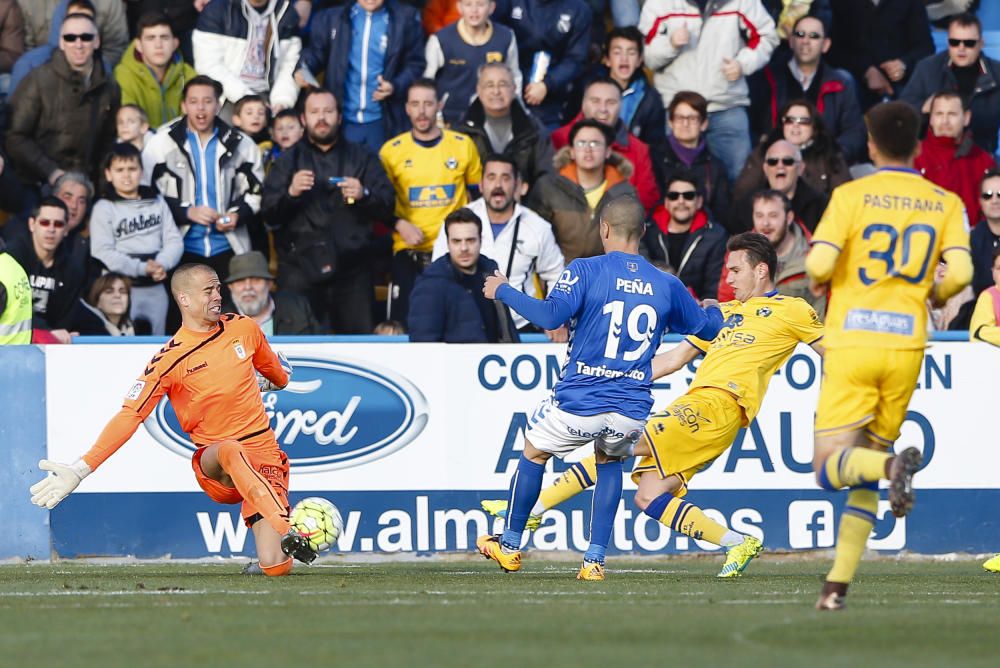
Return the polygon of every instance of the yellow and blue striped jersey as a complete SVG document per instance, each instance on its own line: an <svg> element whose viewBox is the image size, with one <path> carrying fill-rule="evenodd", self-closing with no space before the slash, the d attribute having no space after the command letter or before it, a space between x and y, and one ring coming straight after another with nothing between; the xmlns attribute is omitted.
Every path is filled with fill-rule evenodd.
<svg viewBox="0 0 1000 668"><path fill-rule="evenodd" d="M940 188L910 169L884 168L874 174L842 185L834 190L830 203L813 236L813 244L829 244L840 251L830 282L830 299L827 311L826 347L870 347L894 349L918 349L924 346L926 338L927 299L932 288L936 268L944 250L969 248L968 224L963 204L959 196Z"/></svg>
<svg viewBox="0 0 1000 668"><path fill-rule="evenodd" d="M405 244L398 233L393 234L393 252L405 249L430 252L447 215L466 205L468 198L467 185L479 186L482 176L482 169L478 152L474 144L466 135L443 129L443 136L435 145L428 147L417 143L410 132L400 134L384 144L379 153L382 164L396 191L395 215L412 223L423 231L425 239L421 245L411 248Z"/></svg>
<svg viewBox="0 0 1000 668"><path fill-rule="evenodd" d="M690 336L686 341L707 354L699 366L690 388L709 387L722 389L735 395L746 416L747 424L758 413L770 380L776 371L790 356L799 342L812 344L824 337L823 324L814 309L803 298L782 296L773 291L764 296L752 298L745 302L731 301L720 304L725 322L722 329L713 341L709 342Z"/></svg>

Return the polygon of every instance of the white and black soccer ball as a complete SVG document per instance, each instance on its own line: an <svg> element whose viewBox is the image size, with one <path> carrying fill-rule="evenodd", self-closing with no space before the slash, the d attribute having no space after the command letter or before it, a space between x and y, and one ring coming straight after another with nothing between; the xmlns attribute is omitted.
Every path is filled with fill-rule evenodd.
<svg viewBox="0 0 1000 668"><path fill-rule="evenodd" d="M290 516L290 526L307 539L311 548L320 553L329 550L343 531L343 521L341 513L335 505L326 499L319 497L308 497L298 502L292 510Z"/></svg>

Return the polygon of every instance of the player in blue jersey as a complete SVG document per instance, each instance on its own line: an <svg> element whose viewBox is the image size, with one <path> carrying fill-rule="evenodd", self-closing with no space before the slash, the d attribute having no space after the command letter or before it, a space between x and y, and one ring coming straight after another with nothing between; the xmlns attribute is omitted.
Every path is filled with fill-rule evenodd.
<svg viewBox="0 0 1000 668"><path fill-rule="evenodd" d="M722 327L722 313L716 305L703 310L678 279L657 269L638 254L638 243L644 231L644 210L633 197L620 197L606 205L600 216L600 235L606 255L572 261L545 300L534 299L510 287L500 271L486 280L484 295L499 300L542 329L554 329L569 323L568 356L552 395L537 406L526 427L524 449L510 485L507 525L501 536L480 536L476 548L507 572L519 570L521 535L540 490L545 463L553 455L561 457L593 441L597 458L597 480L592 508L591 540L577 579L603 580L605 554L622 490L622 458L630 456L639 439L653 402L651 360L665 331L692 334L711 341Z"/></svg>

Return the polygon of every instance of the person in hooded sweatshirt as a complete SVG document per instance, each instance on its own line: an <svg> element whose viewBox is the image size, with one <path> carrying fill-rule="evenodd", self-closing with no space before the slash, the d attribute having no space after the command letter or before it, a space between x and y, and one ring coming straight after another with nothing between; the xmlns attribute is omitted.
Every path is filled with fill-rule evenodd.
<svg viewBox="0 0 1000 668"><path fill-rule="evenodd" d="M985 173L996 166L993 156L975 144L972 135L968 130L971 119L971 114L960 94L954 91L942 91L931 98L929 126L925 139L921 142L919 152L913 165L924 177L937 185L958 195L964 203L969 224L974 226L980 218L980 184Z"/></svg>
<svg viewBox="0 0 1000 668"><path fill-rule="evenodd" d="M90 221L91 255L111 271L120 273L132 279L130 316L133 321L148 320L152 335L164 335L169 296L164 284L168 272L178 264L183 253L183 241L169 208L164 199L152 188L140 185L142 171L141 154L133 144L121 143L114 146L105 160L105 177L109 183L108 196L95 203Z"/></svg>

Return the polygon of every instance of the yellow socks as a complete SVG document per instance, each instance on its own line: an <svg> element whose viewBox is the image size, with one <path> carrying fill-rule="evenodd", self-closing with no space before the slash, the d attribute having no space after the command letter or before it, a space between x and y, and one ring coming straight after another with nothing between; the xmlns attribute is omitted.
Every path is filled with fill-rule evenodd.
<svg viewBox="0 0 1000 668"><path fill-rule="evenodd" d="M703 540L726 547L739 543L742 537L728 530L723 526L706 516L702 510L690 503L669 494L663 494L652 501L644 512L651 517L677 531L697 540Z"/></svg>
<svg viewBox="0 0 1000 668"><path fill-rule="evenodd" d="M840 523L838 531L835 560L831 570L826 578L828 582L850 583L855 574L876 519L879 495L877 490L856 488L850 490Z"/></svg>
<svg viewBox="0 0 1000 668"><path fill-rule="evenodd" d="M554 507L578 494L596 483L597 473L596 457L591 455L578 463L572 464L569 469L565 472L550 486L542 490L532 512L537 514Z"/></svg>
<svg viewBox="0 0 1000 668"><path fill-rule="evenodd" d="M820 485L829 490L837 490L846 487L852 488L885 478L885 466L890 457L888 453L861 447L849 447L833 454L827 458L820 476Z"/></svg>

